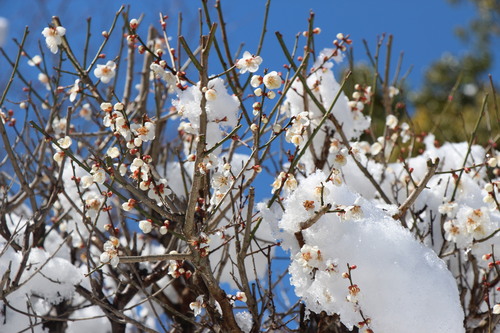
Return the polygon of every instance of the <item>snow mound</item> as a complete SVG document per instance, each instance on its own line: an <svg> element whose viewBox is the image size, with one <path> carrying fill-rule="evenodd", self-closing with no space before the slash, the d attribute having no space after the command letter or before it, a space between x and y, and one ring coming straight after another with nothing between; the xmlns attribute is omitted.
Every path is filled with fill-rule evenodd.
<svg viewBox="0 0 500 333"><path fill-rule="evenodd" d="M464 332L463 323L464 314L460 303L456 282L443 261L430 249L418 242L410 232L404 228L374 202L364 199L344 186L334 186L323 172L319 171L303 180L297 189L284 203L285 211L278 223L283 233L283 246L291 251L292 261L289 268L291 283L310 311L318 312L325 311L329 314L337 313L345 325L351 328L369 317L369 327L376 332ZM323 205L332 204L329 211L310 227L301 231L301 223L315 215ZM299 239L294 237L298 231L303 237L303 244L299 245Z"/></svg>

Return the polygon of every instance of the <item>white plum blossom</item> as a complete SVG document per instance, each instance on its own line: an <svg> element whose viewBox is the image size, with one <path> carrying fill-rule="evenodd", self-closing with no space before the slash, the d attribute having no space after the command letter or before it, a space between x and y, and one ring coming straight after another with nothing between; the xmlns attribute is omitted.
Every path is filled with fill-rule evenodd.
<svg viewBox="0 0 500 333"><path fill-rule="evenodd" d="M217 92L213 89L207 89L205 92L205 97L207 101L215 101L217 98Z"/></svg>
<svg viewBox="0 0 500 333"><path fill-rule="evenodd" d="M170 86L175 86L176 84L176 78L171 72L167 71L161 66L159 64L153 63L150 66L151 71L152 71L155 76L155 77L160 78L164 81Z"/></svg>
<svg viewBox="0 0 500 333"><path fill-rule="evenodd" d="M66 132L67 122L66 118L54 118L54 119L52 122L52 127L57 136L65 133Z"/></svg>
<svg viewBox="0 0 500 333"><path fill-rule="evenodd" d="M314 194L316 201L320 202L321 200L322 202L322 198L326 197L329 195L330 191L328 188L323 185L321 186L316 186L314 189Z"/></svg>
<svg viewBox="0 0 500 333"><path fill-rule="evenodd" d="M345 208L345 213L342 215L341 215L344 220L359 220L363 218L364 216L361 206L357 205L352 205Z"/></svg>
<svg viewBox="0 0 500 333"><path fill-rule="evenodd" d="M335 154L334 157L333 163L336 168L340 168L345 165L346 165L347 162L348 150L347 148L343 148Z"/></svg>
<svg viewBox="0 0 500 333"><path fill-rule="evenodd" d="M454 218L456 216L458 205L456 202L446 202L448 203L444 203L438 207L438 210L440 214L444 214L446 215L450 218Z"/></svg>
<svg viewBox="0 0 500 333"><path fill-rule="evenodd" d="M111 158L116 158L120 156L120 151L117 146L116 148L114 146L107 149L106 155L110 157Z"/></svg>
<svg viewBox="0 0 500 333"><path fill-rule="evenodd" d="M136 200L131 198L126 202L122 204L122 209L126 211L128 211L132 210L137 202Z"/></svg>
<svg viewBox="0 0 500 333"><path fill-rule="evenodd" d="M310 125L309 115L309 111L303 111L295 116L295 117L292 121L292 126L286 130L286 134L285 138L287 142L292 142L295 146L299 146L303 142L305 129L307 127Z"/></svg>
<svg viewBox="0 0 500 333"><path fill-rule="evenodd" d="M395 116L391 114L386 117L386 126L391 129L394 130L398 124L398 118Z"/></svg>
<svg viewBox="0 0 500 333"><path fill-rule="evenodd" d="M80 92L80 79L76 79L73 86L70 90L70 95L69 100L72 102L74 102L76 98L78 93Z"/></svg>
<svg viewBox="0 0 500 333"><path fill-rule="evenodd" d="M313 246L306 244L300 249L300 252L296 254L297 263L303 267L304 271L310 271L314 268L323 268L325 265L321 252L317 246Z"/></svg>
<svg viewBox="0 0 500 333"><path fill-rule="evenodd" d="M143 220L139 221L139 228L145 233L150 233L152 230L153 226L151 220L147 219L149 220Z"/></svg>
<svg viewBox="0 0 500 333"><path fill-rule="evenodd" d="M107 112L111 112L113 109L113 105L110 103L108 102L104 102L100 104L100 106L101 110Z"/></svg>
<svg viewBox="0 0 500 333"><path fill-rule="evenodd" d="M203 158L203 161L198 164L199 171L203 174L206 174L208 170L212 169L213 168L217 165L218 161L218 160L217 156L211 153L209 154Z"/></svg>
<svg viewBox="0 0 500 333"><path fill-rule="evenodd" d="M334 154L338 152L339 152L343 145L342 144L339 139L333 138L332 139L330 143L329 152L329 153Z"/></svg>
<svg viewBox="0 0 500 333"><path fill-rule="evenodd" d="M63 149L67 149L72 145L72 141L71 137L67 136L64 137L57 140L58 145Z"/></svg>
<svg viewBox="0 0 500 333"><path fill-rule="evenodd" d="M90 187L93 183L94 182L94 178L93 177L89 175L86 175L81 178L81 182L82 188L86 189L86 188Z"/></svg>
<svg viewBox="0 0 500 333"><path fill-rule="evenodd" d="M271 186L273 187L272 192L273 193L274 193L282 187L286 192L290 192L295 190L297 187L297 182L295 178L292 174L288 174L284 172L281 172Z"/></svg>
<svg viewBox="0 0 500 333"><path fill-rule="evenodd" d="M251 79L250 83L253 88L257 88L259 86L263 83L263 79L262 76L258 75L253 75Z"/></svg>
<svg viewBox="0 0 500 333"><path fill-rule="evenodd" d="M255 56L250 53L251 52L245 51L242 58L238 60L235 64L236 68L240 69L240 73L243 74L247 72L247 71L252 73L257 71L259 67L259 66L262 62L262 58L259 56Z"/></svg>
<svg viewBox="0 0 500 333"><path fill-rule="evenodd" d="M120 133L125 139L125 140L129 141L131 136L131 132L126 120L121 112L117 111L113 111L111 112L107 112L103 119L103 124L105 127L109 127L114 131Z"/></svg>
<svg viewBox="0 0 500 333"><path fill-rule="evenodd" d="M99 79L105 84L109 83L111 80L116 74L115 69L116 71L116 63L112 61L108 61L105 65L98 64L96 68L94 70L94 75Z"/></svg>
<svg viewBox="0 0 500 333"><path fill-rule="evenodd" d="M395 96L397 96L399 93L400 92L399 89L393 86L390 86L389 89L389 97L392 98Z"/></svg>
<svg viewBox="0 0 500 333"><path fill-rule="evenodd" d="M236 300L238 300L242 302L247 302L247 297L245 293L245 292L238 291L235 296Z"/></svg>
<svg viewBox="0 0 500 333"><path fill-rule="evenodd" d="M149 165L141 159L139 158L135 158L130 166L131 175L130 177L136 180L148 180L149 176L148 176L150 169Z"/></svg>
<svg viewBox="0 0 500 333"><path fill-rule="evenodd" d="M492 168L499 166L500 166L500 155L498 155L494 157L490 157L487 162L488 166Z"/></svg>
<svg viewBox="0 0 500 333"><path fill-rule="evenodd" d="M409 141L411 137L410 127L408 123L404 122L400 125L401 129L400 135L402 139L402 142L405 143Z"/></svg>
<svg viewBox="0 0 500 333"><path fill-rule="evenodd" d="M155 124L149 121L147 121L143 124L133 124L129 126L131 130L138 138L144 142L152 141L155 137Z"/></svg>
<svg viewBox="0 0 500 333"><path fill-rule="evenodd" d="M220 191L221 192L226 192L231 186L232 182L230 173L226 171L227 172L218 172L214 173L212 177L211 182L213 188Z"/></svg>
<svg viewBox="0 0 500 333"><path fill-rule="evenodd" d="M110 263L109 264L113 267L117 267L119 260L118 253L117 249L119 245L119 239L115 237L111 236L109 240L104 243L103 248L104 252L100 255L100 259L101 263L106 264Z"/></svg>
<svg viewBox="0 0 500 333"><path fill-rule="evenodd" d="M465 232L460 224L458 224L456 220L449 220L444 223L443 228L445 232L445 238L447 241L451 241L456 243L459 244L464 244L467 242Z"/></svg>
<svg viewBox="0 0 500 333"><path fill-rule="evenodd" d="M91 170L92 177L95 182L99 184L103 184L105 182L106 178L106 174L104 170L104 169L101 168L94 165Z"/></svg>
<svg viewBox="0 0 500 333"><path fill-rule="evenodd" d="M42 62L42 57L39 55L35 55L34 57L29 60L28 61L28 65L33 67L36 66L40 65Z"/></svg>
<svg viewBox="0 0 500 333"><path fill-rule="evenodd" d="M51 90L50 81L49 77L44 73L39 73L38 76L38 80L44 85L47 90Z"/></svg>
<svg viewBox="0 0 500 333"><path fill-rule="evenodd" d="M65 156L65 155L64 151L57 151L53 156L53 160L59 164L62 162Z"/></svg>
<svg viewBox="0 0 500 333"><path fill-rule="evenodd" d="M168 188L166 179L162 178L163 179L156 180L155 182L151 182L149 186L148 197L154 200L159 204L157 205L161 205L165 199L167 195L171 193L171 190Z"/></svg>
<svg viewBox="0 0 500 333"><path fill-rule="evenodd" d="M372 144L370 150L371 155L376 156L374 155L378 155L381 152L383 148L383 144L379 142L376 142Z"/></svg>
<svg viewBox="0 0 500 333"><path fill-rule="evenodd" d="M93 218L97 217L98 213L101 209L103 205L103 197L94 192L90 192L85 195L84 200L85 207L86 211L86 216L90 217L88 218Z"/></svg>
<svg viewBox="0 0 500 333"><path fill-rule="evenodd" d="M167 234L168 230L169 229L165 226L161 226L159 230L160 234L163 235Z"/></svg>
<svg viewBox="0 0 500 333"><path fill-rule="evenodd" d="M196 301L195 302L191 302L189 306L192 311L193 309L194 315L195 317L201 314L202 309L204 304L203 295L199 295L196 299Z"/></svg>
<svg viewBox="0 0 500 333"><path fill-rule="evenodd" d="M267 89L277 89L281 86L282 80L278 73L276 71L272 71L264 76L263 81L263 82Z"/></svg>
<svg viewBox="0 0 500 333"><path fill-rule="evenodd" d="M59 26L55 28L51 27L47 27L42 31L42 35L45 37L45 41L47 46L54 55L58 52L58 48L62 43L62 36L64 36L66 32L66 30L63 26Z"/></svg>

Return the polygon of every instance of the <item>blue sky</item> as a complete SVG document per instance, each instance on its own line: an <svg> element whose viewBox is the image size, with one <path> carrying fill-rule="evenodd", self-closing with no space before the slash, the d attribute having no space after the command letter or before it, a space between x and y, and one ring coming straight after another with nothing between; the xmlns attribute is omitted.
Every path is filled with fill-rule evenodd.
<svg viewBox="0 0 500 333"><path fill-rule="evenodd" d="M329 47L337 32L349 33L353 39L355 59L363 61L366 57L362 39L367 39L373 50L378 35L389 33L394 35L393 62L395 63L400 52L404 51L403 71L414 65L409 81L414 88L421 84L425 68L432 62L448 52L455 55L463 54L467 48L453 33L456 27L465 25L474 15L474 8L470 5L451 6L444 0L403 1L399 0L356 0L350 1L340 0L316 1L272 0L268 34L263 55L266 67L280 68L284 62L273 33L279 29L291 44L294 34L307 28L307 17L311 9L316 13L315 26L322 27L322 33L318 37L317 48ZM9 38L21 38L24 27L28 25L31 31L30 42L34 47L42 29L49 22L52 15L59 15L68 29L68 36L75 41L82 40L86 27L86 17L92 17L94 37L98 37L101 31L108 28L113 15L123 2L95 0L80 1L42 0L26 0L20 1L0 0L0 14L10 21ZM245 50L254 51L257 45L265 0L249 0L222 1L226 14L227 28L233 43L234 52L240 43L245 42ZM179 11L183 11L186 37L196 37L197 24L196 19L200 2L195 0L186 1L180 0L162 1L154 0L130 1L132 17L144 12L145 22L157 24L159 11L172 17L172 34L176 29L176 18ZM5 46L13 54L13 42L8 42ZM494 77L499 71L497 66L493 70Z"/></svg>

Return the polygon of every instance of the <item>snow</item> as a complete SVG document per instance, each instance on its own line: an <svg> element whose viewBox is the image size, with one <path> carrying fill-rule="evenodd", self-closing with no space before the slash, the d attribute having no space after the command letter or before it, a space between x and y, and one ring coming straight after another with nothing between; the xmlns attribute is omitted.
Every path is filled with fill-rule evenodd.
<svg viewBox="0 0 500 333"><path fill-rule="evenodd" d="M443 261L430 249L415 240L412 234L389 216L373 202L362 198L344 185L337 187L325 181L327 175L319 171L303 180L295 192L285 200L285 212L278 222L283 232L289 236L300 230L299 224L314 214L303 207L304 199L314 201L318 210L321 203L312 191L323 183L329 191L323 198L325 204L332 203L332 208L358 204L365 216L357 220L343 218L335 213L326 213L311 227L302 231L306 247L320 251L320 255L311 258L300 251L298 242L291 237L283 237L283 247L289 249L292 261L289 268L291 283L295 288L295 293L304 301L308 310L318 312L325 311L329 314L338 313L343 323L350 327L362 321L360 310L371 319L370 327L376 332L463 332L463 312L459 300L457 287L453 277ZM347 265L357 265L351 272L352 281L360 288L360 293L349 299L349 280L342 277L342 273L348 272Z"/></svg>
<svg viewBox="0 0 500 333"><path fill-rule="evenodd" d="M16 332L25 329L29 324L25 321L25 316L11 309L11 307L25 311L34 311L39 314L47 314L53 304L58 304L65 300L71 300L75 293L75 286L81 283L85 273L73 265L66 258L64 240L50 237L45 241L52 243L49 247L49 252L39 248L32 248L25 265L21 266L22 254L17 252L4 241L0 241L0 248L3 248L0 263L0 271L2 275L10 269L9 281L13 281L22 267L24 267L19 282L19 287L11 290L5 297L9 305L2 314L0 322L0 331L7 332ZM23 230L28 221L13 214L6 218L10 220L11 232L16 229ZM34 332L42 332L41 326L35 326ZM61 243L54 243L56 240Z"/></svg>
<svg viewBox="0 0 500 333"><path fill-rule="evenodd" d="M207 88L214 89L217 93L217 98L214 100L207 100L206 107L207 121L207 134L206 138L208 150L223 138L223 129L230 129L237 125L237 112L239 108L239 102L237 98L228 94L223 82L225 81L220 78L216 78L210 81ZM177 90L178 98L172 103L177 109L182 119L188 119L192 134L197 134L199 130L199 119L201 112L200 104L202 99L202 95L199 85L191 86L183 91ZM215 154L221 153L220 150L215 150Z"/></svg>

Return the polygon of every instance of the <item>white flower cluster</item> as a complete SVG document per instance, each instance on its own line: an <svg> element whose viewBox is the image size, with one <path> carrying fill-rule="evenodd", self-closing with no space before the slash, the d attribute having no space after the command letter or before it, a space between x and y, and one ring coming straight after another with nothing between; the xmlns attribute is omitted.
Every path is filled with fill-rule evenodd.
<svg viewBox="0 0 500 333"><path fill-rule="evenodd" d="M276 70L268 73L263 77L259 75L252 76L251 81L251 86L255 88L254 93L255 96L259 97L263 95L270 99L274 99L276 96L276 92L272 91L281 87L282 81L280 74ZM267 90L265 93L262 88L258 87L263 83ZM255 106L254 109L255 111Z"/></svg>
<svg viewBox="0 0 500 333"><path fill-rule="evenodd" d="M179 260L170 260L169 262L168 271L168 275L170 275L174 279L184 275L187 280L190 276L191 278L192 273L190 270L186 270L182 267L183 265L183 261ZM170 254L176 254L179 252L175 251L171 251Z"/></svg>
<svg viewBox="0 0 500 333"><path fill-rule="evenodd" d="M214 154L211 153L204 157L202 161L198 163L197 167L200 173L205 174L207 174L208 171L217 167L219 160L218 162L218 157Z"/></svg>
<svg viewBox="0 0 500 333"><path fill-rule="evenodd" d="M169 71L165 70L166 66L166 62L163 60L158 63L153 63L150 65L150 69L154 76L154 77L159 78L166 82L169 87L175 87L176 85L176 77Z"/></svg>
<svg viewBox="0 0 500 333"><path fill-rule="evenodd" d="M310 124L309 115L309 111L303 111L295 116L292 120L292 124L290 128L286 128L286 135L285 137L287 142L292 142L295 146L299 146L304 140L304 137L306 137L306 132L305 134L306 129Z"/></svg>
<svg viewBox="0 0 500 333"><path fill-rule="evenodd" d="M85 206L86 216L92 219L96 218L98 215L100 211L103 206L104 201L102 197L102 196L95 192L89 192L85 194L84 199Z"/></svg>
<svg viewBox="0 0 500 333"><path fill-rule="evenodd" d="M211 185L214 190L211 199L211 206L215 206L219 204L226 193L231 187L233 183L233 177L230 172L231 168L230 164L226 164L222 169L222 171L217 171L213 173L211 180Z"/></svg>
<svg viewBox="0 0 500 333"><path fill-rule="evenodd" d="M94 182L98 184L102 184L105 182L106 178L106 174L105 169L101 168L99 164L94 164L91 169L90 173L92 174L90 175L86 175L81 178L82 187L85 189L91 186Z"/></svg>
<svg viewBox="0 0 500 333"><path fill-rule="evenodd" d="M371 102L371 97L372 93L371 88L370 86L366 87L363 86L359 84L356 84L354 88L355 90L352 95L352 100L348 102L348 104L351 109L353 113L361 112L365 109L365 105L369 105Z"/></svg>
<svg viewBox="0 0 500 333"><path fill-rule="evenodd" d="M100 258L101 263L106 264L110 263L112 267L117 267L117 266L119 262L118 251L117 249L120 243L118 238L111 236L109 240L104 243L103 248L104 251L101 253Z"/></svg>
<svg viewBox="0 0 500 333"><path fill-rule="evenodd" d="M55 161L59 164L61 163L65 156L65 154L64 150L69 148L72 144L72 140L69 136L65 136L65 137L58 139L57 142L58 145L53 144L53 148L57 151L56 152L53 156L54 161Z"/></svg>
<svg viewBox="0 0 500 333"><path fill-rule="evenodd" d="M297 188L297 181L293 175L294 174L290 174L283 172L281 172L271 186L272 186L272 193L274 193L277 191L281 188L287 193L289 193L293 191Z"/></svg>
<svg viewBox="0 0 500 333"><path fill-rule="evenodd" d="M490 213L488 208L484 207L475 209L465 206L457 207L456 218L454 215L454 210L449 210L450 204L446 204L440 211L448 211L447 216L452 218L444 223L443 229L444 228L446 240L455 242L460 247L466 247L471 245L473 240L478 240L487 236L495 230L495 225L490 219Z"/></svg>
<svg viewBox="0 0 500 333"><path fill-rule="evenodd" d="M295 259L298 265L302 267L304 271L310 273L314 269L325 269L326 267L325 263L321 254L321 252L317 246L313 246L305 244L295 256Z"/></svg>
<svg viewBox="0 0 500 333"><path fill-rule="evenodd" d="M224 168L225 169L221 172L219 171L214 173L211 180L212 188L221 192L225 192L231 187L232 181L232 176L230 173L230 165L228 169Z"/></svg>
<svg viewBox="0 0 500 333"><path fill-rule="evenodd" d="M240 291L239 291L234 295L228 294L227 297L230 300L231 304L234 304L235 301L240 301L246 303L247 301L247 297L245 293Z"/></svg>
<svg viewBox="0 0 500 333"><path fill-rule="evenodd" d="M103 125L110 128L116 133L118 133L123 136L125 140L130 141L131 136L131 132L127 121L122 112L124 107L122 103L117 103L113 105L110 103L105 102L100 105L101 110L105 112L105 115L103 119Z"/></svg>

